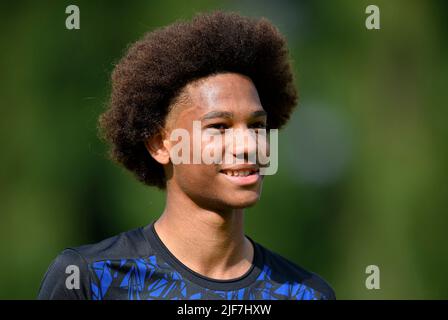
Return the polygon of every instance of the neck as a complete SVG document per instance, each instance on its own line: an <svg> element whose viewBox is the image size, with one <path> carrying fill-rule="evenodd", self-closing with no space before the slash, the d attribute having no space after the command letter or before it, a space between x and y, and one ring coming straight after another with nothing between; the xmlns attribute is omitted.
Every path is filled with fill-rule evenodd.
<svg viewBox="0 0 448 320"><path fill-rule="evenodd" d="M232 209L224 213L202 208L196 204L183 193L168 187L167 192L167 204L161 216L155 223L154 227L159 237L171 253L187 267L204 276L215 279L231 279L239 277L246 273L251 268L253 257L253 246L244 234L244 209Z"/></svg>

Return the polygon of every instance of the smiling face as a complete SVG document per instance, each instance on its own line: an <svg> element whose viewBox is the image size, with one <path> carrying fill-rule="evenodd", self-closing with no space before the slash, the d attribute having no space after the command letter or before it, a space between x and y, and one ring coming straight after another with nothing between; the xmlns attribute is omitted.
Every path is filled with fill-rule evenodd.
<svg viewBox="0 0 448 320"><path fill-rule="evenodd" d="M257 152L256 138L249 143L249 129L255 130L266 127L267 116L260 102L257 91L253 83L248 77L234 73L220 73L193 82L186 86L181 94L184 98L174 105L167 118L165 128L167 134L159 144L162 148L150 151L152 155L158 162L163 164L167 178L167 190L171 188L186 195L201 207L219 211L227 211L231 209L248 207L256 203L260 196L263 176L258 174L258 163L252 161L249 155ZM174 164L169 158L168 153L177 143L169 140L169 134L176 129L184 129L192 138L194 129L193 121L200 121L200 140L201 150L215 150L211 153L219 152L222 160L226 159L225 163L211 164L199 163L201 164ZM244 134L246 140L231 139L227 141L225 137L226 129L232 129ZM190 141L190 159L193 159L193 137ZM234 163L228 163L230 158ZM235 164L237 157L239 162ZM233 146L228 145L232 142Z"/></svg>

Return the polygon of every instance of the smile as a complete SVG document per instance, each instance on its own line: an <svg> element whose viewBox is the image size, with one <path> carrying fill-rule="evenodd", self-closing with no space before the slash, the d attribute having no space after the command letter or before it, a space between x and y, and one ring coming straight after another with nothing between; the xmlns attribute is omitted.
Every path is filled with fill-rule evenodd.
<svg viewBox="0 0 448 320"><path fill-rule="evenodd" d="M248 176L253 174L258 173L258 169L251 169L247 170L222 170L221 172L227 175L228 176L237 176L235 177L242 176Z"/></svg>
<svg viewBox="0 0 448 320"><path fill-rule="evenodd" d="M227 179L233 183L241 186L244 185L249 185L257 183L261 178L258 168L243 168L239 169L224 169L219 172L224 175Z"/></svg>

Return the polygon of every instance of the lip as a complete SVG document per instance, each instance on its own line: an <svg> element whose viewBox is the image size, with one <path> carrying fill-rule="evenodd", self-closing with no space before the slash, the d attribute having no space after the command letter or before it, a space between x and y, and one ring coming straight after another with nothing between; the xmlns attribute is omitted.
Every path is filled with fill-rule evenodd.
<svg viewBox="0 0 448 320"><path fill-rule="evenodd" d="M226 168L223 168L220 172L220 174L224 175L226 179L227 179L232 183L237 185L242 186L252 185L258 183L261 179L261 177L259 173L259 166L257 165L237 165L239 166L234 166ZM223 172L221 171L225 171L227 170L235 170L233 171L242 170L256 170L258 171L254 173L247 176L230 176Z"/></svg>
<svg viewBox="0 0 448 320"><path fill-rule="evenodd" d="M252 185L258 183L261 178L259 173L257 172L253 174L246 176L230 176L222 172L219 173L223 175L223 176L231 182L237 185L242 186Z"/></svg>
<svg viewBox="0 0 448 320"><path fill-rule="evenodd" d="M220 171L230 170L234 171L241 170L259 170L259 165L253 164L240 164L242 165L237 165L229 167L222 167Z"/></svg>

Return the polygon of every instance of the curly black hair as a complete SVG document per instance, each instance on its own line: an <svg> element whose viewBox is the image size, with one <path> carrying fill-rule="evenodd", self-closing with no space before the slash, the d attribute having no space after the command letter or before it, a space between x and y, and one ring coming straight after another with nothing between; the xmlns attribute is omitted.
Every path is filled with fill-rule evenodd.
<svg viewBox="0 0 448 320"><path fill-rule="evenodd" d="M99 119L100 136L110 144L110 157L135 174L142 183L164 189L166 185L163 167L150 156L144 144L145 140L158 133L163 126L170 106L185 86L192 81L221 72L233 72L249 76L257 89L261 103L267 114L268 128L279 128L287 122L293 109L297 103L297 95L285 37L265 18L258 19L245 17L237 13L217 11L217 12L197 14L190 22L178 22L148 33L140 40L131 45L126 54L115 67L112 76L112 90L109 105Z"/></svg>

